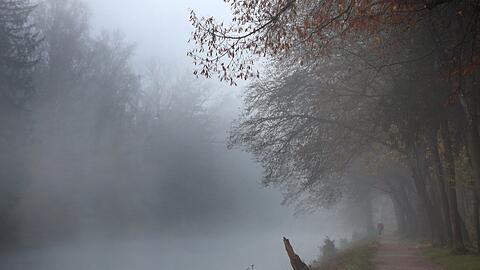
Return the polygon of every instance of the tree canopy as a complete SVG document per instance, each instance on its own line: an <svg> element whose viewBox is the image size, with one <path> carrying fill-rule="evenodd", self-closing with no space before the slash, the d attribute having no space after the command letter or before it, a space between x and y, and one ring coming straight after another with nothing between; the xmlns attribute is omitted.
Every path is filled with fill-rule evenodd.
<svg viewBox="0 0 480 270"><path fill-rule="evenodd" d="M371 215L370 202L379 194L386 194L393 203L400 230L408 233L429 235L434 242L448 242L459 252L472 245L478 246L480 231L478 213L478 198L480 190L480 142L478 120L478 55L479 5L474 1L316 1L312 0L246 1L225 1L231 8L233 17L230 24L218 22L212 17L199 17L193 11L190 18L193 28L191 40L197 45L189 53L197 69L194 74L208 77L215 76L234 85L239 79L251 79L245 95L246 109L232 131L231 140L233 146L240 146L255 155L265 170L264 182L284 188L286 201L304 201L308 209L330 205L344 198L360 198L366 215ZM468 232L466 221L471 220L475 232ZM472 207L463 208L464 202ZM475 234L476 240L471 239L471 233Z"/></svg>

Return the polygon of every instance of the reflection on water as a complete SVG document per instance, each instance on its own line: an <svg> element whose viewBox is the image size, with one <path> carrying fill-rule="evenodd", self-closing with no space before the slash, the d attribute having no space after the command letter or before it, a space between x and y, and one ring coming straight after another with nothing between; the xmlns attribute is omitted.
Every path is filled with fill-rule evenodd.
<svg viewBox="0 0 480 270"><path fill-rule="evenodd" d="M19 270L147 270L159 269L178 270L192 269L199 270L222 270L227 269L244 270L253 264L256 269L274 270L289 269L290 267L281 241L282 233L278 231L265 233L248 234L233 234L213 236L177 237L159 235L152 237L135 237L135 239L126 239L110 241L92 239L64 245L5 254L0 256L0 269ZM293 241L294 246L298 252L307 261L314 259L318 252L318 246L325 235L320 234L316 235L296 232L292 232L288 235Z"/></svg>

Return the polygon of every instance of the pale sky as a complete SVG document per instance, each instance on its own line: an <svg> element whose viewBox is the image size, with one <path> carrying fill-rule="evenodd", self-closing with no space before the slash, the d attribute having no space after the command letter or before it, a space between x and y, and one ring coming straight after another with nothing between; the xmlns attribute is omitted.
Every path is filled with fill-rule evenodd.
<svg viewBox="0 0 480 270"><path fill-rule="evenodd" d="M181 62L190 60L185 56L189 45L187 44L192 28L188 20L189 16L189 10L193 9L200 15L213 15L218 18L228 19L230 14L228 6L221 0L115 0L86 0L90 5L93 14L92 21L96 27L111 30L117 29L124 33L129 42L133 42L137 44L136 55L142 58L146 58L154 56L158 56L169 61L175 60Z"/></svg>

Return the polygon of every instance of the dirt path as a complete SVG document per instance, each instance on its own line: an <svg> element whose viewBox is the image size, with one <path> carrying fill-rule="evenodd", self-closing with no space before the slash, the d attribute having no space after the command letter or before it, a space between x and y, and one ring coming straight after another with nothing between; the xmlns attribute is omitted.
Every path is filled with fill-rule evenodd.
<svg viewBox="0 0 480 270"><path fill-rule="evenodd" d="M423 257L421 256L419 248L413 243L406 243L393 236L385 236L380 239L378 249L373 261L376 270L441 270L440 268L436 267Z"/></svg>

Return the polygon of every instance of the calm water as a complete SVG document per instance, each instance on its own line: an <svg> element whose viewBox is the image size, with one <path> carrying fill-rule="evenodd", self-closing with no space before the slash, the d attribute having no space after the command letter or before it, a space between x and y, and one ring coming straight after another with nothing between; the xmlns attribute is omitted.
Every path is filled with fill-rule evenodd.
<svg viewBox="0 0 480 270"><path fill-rule="evenodd" d="M0 269L17 270L148 270L160 269L177 270L193 269L198 270L221 270L225 269L244 270L254 263L255 269L274 270L290 269L289 262L283 247L282 237L285 233L291 240L296 250L305 261L310 261L318 255L318 247L325 235L319 232L315 233L305 229L305 225L294 228L297 221L280 229L272 231L241 233L228 233L213 236L209 235L179 236L160 235L150 236L138 236L128 239L105 240L95 239L84 240L73 243L52 247L13 252L0 255Z"/></svg>

